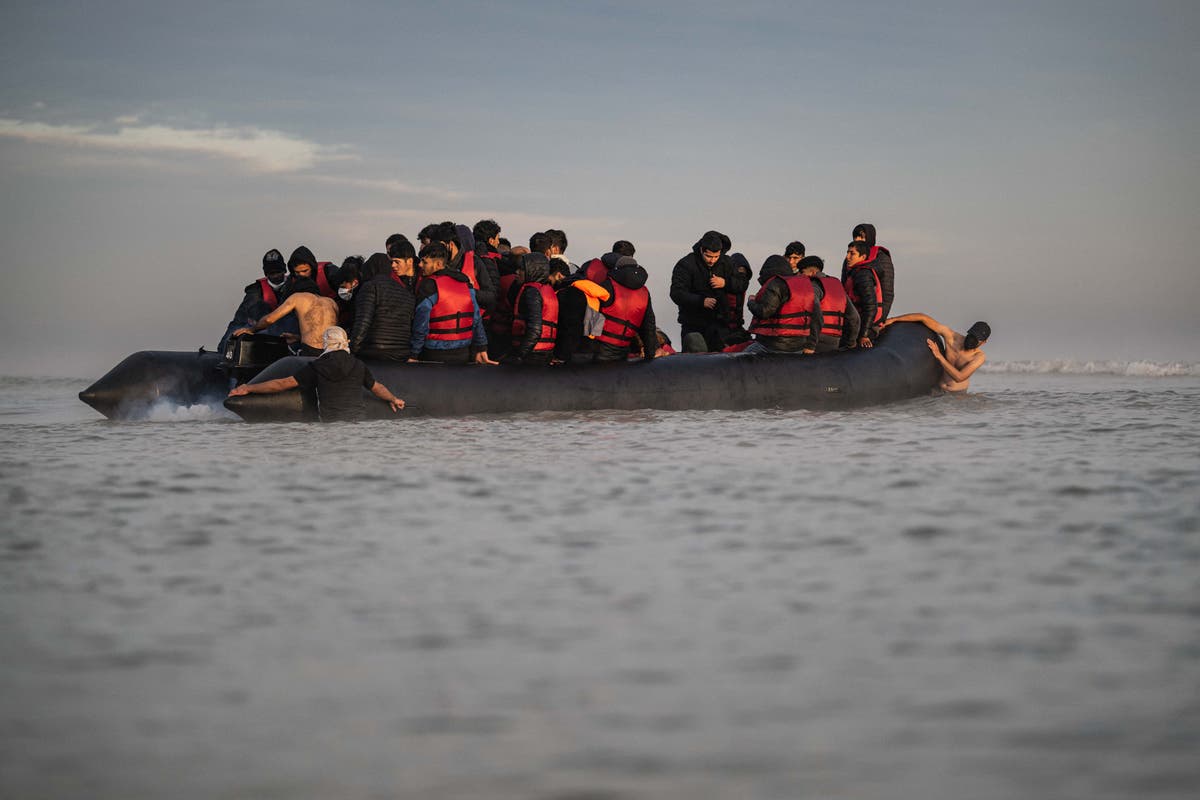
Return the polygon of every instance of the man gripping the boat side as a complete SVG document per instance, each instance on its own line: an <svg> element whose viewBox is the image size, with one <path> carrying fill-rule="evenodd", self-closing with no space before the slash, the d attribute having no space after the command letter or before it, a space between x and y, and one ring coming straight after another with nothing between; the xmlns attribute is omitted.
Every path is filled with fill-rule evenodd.
<svg viewBox="0 0 1200 800"><path fill-rule="evenodd" d="M271 394L301 387L315 389L320 419L324 422L347 421L362 421L366 411L362 391L366 389L390 406L394 413L405 407L404 401L396 397L381 383L375 380L368 367L349 352L349 335L339 326L330 326L321 333L323 348L318 358L307 364L295 375L254 384L248 383L237 386L227 396L233 397L255 394Z"/></svg>
<svg viewBox="0 0 1200 800"><path fill-rule="evenodd" d="M982 347L991 335L990 326L981 320L973 324L965 335L956 332L923 313L911 313L888 319L882 323L881 330L897 322L919 322L944 339L946 352L944 356L934 340L927 341L929 348L944 370L943 377L939 385L944 391L953 392L965 391L969 384L969 379L986 360Z"/></svg>
<svg viewBox="0 0 1200 800"><path fill-rule="evenodd" d="M299 355L318 356L324 351L322 336L325 330L338 324L338 307L334 300L321 295L315 282L307 278L299 278L294 282L291 293L283 303L248 327L243 327L233 332L234 337L264 330L288 314L294 313L299 321L301 346Z"/></svg>

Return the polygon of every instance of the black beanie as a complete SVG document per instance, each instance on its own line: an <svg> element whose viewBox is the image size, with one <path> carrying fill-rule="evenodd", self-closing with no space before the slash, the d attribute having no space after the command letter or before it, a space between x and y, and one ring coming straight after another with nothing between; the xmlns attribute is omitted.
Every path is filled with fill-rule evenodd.
<svg viewBox="0 0 1200 800"><path fill-rule="evenodd" d="M287 265L289 270L293 270L295 266L301 263L308 263L315 270L317 267L317 261L311 250L302 245L295 249L288 260Z"/></svg>
<svg viewBox="0 0 1200 800"><path fill-rule="evenodd" d="M281 273L286 271L286 265L281 252L276 249L271 249L263 256L262 263L263 271L264 275L275 273Z"/></svg>

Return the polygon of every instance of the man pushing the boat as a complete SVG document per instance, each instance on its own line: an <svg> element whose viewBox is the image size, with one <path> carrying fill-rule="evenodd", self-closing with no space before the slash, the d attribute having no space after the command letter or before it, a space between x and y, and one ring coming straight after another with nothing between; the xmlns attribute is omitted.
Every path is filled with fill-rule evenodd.
<svg viewBox="0 0 1200 800"><path fill-rule="evenodd" d="M334 300L320 295L317 285L310 279L302 278L295 281L292 292L283 303L248 327L242 327L232 333L233 337L264 330L288 314L295 313L299 321L301 346L299 355L320 356L324 350L323 333L338 322L338 307Z"/></svg>
<svg viewBox="0 0 1200 800"><path fill-rule="evenodd" d="M389 405L394 413L405 407L404 401L394 396L383 384L376 381L368 367L349 352L349 339L345 330L337 326L331 326L322 332L323 348L318 358L304 366L293 376L256 383L248 383L237 386L229 392L229 398L251 394L272 394L300 387L315 388L320 419L325 422L342 421L359 421L365 418L365 406L362 390L366 389Z"/></svg>
<svg viewBox="0 0 1200 800"><path fill-rule="evenodd" d="M946 352L944 356L934 340L927 341L929 348L944 370L940 388L950 392L966 391L970 377L987 360L981 346L990 338L991 328L986 322L980 321L973 324L965 335L956 332L923 313L910 313L887 319L880 326L881 330L897 322L920 322L944 339Z"/></svg>

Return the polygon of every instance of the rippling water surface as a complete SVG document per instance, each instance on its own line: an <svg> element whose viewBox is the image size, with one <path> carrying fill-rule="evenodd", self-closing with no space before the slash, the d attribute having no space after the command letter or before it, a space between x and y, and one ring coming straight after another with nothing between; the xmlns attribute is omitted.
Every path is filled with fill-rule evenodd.
<svg viewBox="0 0 1200 800"><path fill-rule="evenodd" d="M1011 373L977 376L974 392L848 412L599 413L315 425L244 425L210 409L166 410L143 423L107 423L73 398L87 381L0 378L0 638L0 796L19 798L803 798L1075 798L1194 797L1200 777L1200 378Z"/></svg>

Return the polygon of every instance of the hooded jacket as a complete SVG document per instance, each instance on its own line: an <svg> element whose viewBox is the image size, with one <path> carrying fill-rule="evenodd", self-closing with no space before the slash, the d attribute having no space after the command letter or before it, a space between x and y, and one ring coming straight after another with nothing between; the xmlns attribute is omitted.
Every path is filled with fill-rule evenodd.
<svg viewBox="0 0 1200 800"><path fill-rule="evenodd" d="M710 269L703 260L699 241L693 245L692 251L679 260L672 271L670 298L679 307L678 322L686 329L703 331L715 326L726 326L731 322L728 306L721 302L723 293L741 294L745 292L748 285L748 278L739 271L726 253L728 249L728 240L725 236L726 245L716 264ZM713 276L724 278L726 284L723 289L712 289L708 281ZM704 308L704 300L711 297L718 300L716 307L712 309Z"/></svg>
<svg viewBox="0 0 1200 800"><path fill-rule="evenodd" d="M633 292L642 293L648 277L646 270L630 258L625 257L622 261L631 263L621 263L609 271L609 278L601 285L610 292L610 297L600 305L600 312L604 313ZM644 294L645 300L645 310L637 332L643 343L644 360L653 360L657 347L657 336L656 321L649 294L647 290ZM595 343L595 360L601 362L628 360L630 345L621 346L608 343L597 339Z"/></svg>
<svg viewBox="0 0 1200 800"><path fill-rule="evenodd" d="M868 264L875 270L879 280L882 297L882 315L885 320L889 317L894 298L894 265L889 249L876 245L876 229L874 225L869 223L861 223L855 227L854 232L861 230L864 235L866 244L872 248L872 254L868 256ZM842 270L841 281L845 282L848 271L848 265L844 259Z"/></svg>

